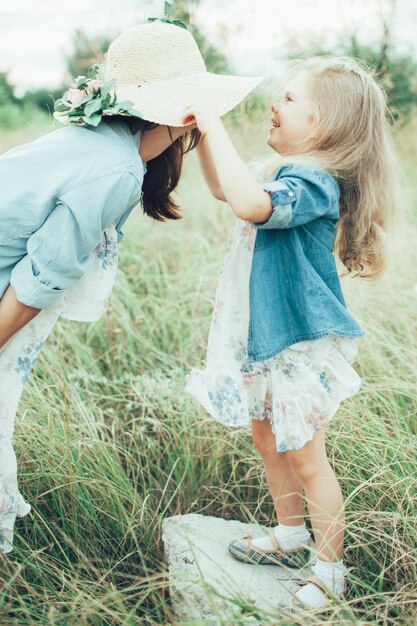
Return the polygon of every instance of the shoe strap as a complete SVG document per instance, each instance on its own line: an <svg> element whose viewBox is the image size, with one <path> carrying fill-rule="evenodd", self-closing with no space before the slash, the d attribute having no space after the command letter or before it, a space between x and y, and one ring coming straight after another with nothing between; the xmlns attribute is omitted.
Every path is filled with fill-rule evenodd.
<svg viewBox="0 0 417 626"><path fill-rule="evenodd" d="M243 538L247 540L246 549L246 554L249 555L252 548L252 545L253 535L250 534L246 535Z"/></svg>
<svg viewBox="0 0 417 626"><path fill-rule="evenodd" d="M341 595L339 594L335 594L325 583L315 576L310 576L304 580L301 586L303 586L310 583L316 586L327 596L331 598L335 596L336 595ZM346 581L344 581L344 588L342 592L343 593L345 592L346 588Z"/></svg>
<svg viewBox="0 0 417 626"><path fill-rule="evenodd" d="M280 547L277 540L274 532L268 532L268 535L271 542L274 547L275 551L278 553L286 553L284 554L293 553L297 553L301 552L307 548L302 547L291 549L284 549ZM306 543L306 546L308 546L310 542L309 539Z"/></svg>
<svg viewBox="0 0 417 626"><path fill-rule="evenodd" d="M274 532L268 532L268 536L276 552L279 553L282 551L279 545Z"/></svg>
<svg viewBox="0 0 417 626"><path fill-rule="evenodd" d="M268 536L274 548L273 552L275 553L278 558L282 558L284 554L286 555L289 553L298 553L305 549L304 548L288 549L284 550L280 547L276 538L275 533L271 532L268 532ZM253 535L249 534L242 537L247 540L246 549L246 554L250 555L249 554L251 550L253 550L264 553L265 552L270 552L266 550L261 550L252 545L253 539Z"/></svg>

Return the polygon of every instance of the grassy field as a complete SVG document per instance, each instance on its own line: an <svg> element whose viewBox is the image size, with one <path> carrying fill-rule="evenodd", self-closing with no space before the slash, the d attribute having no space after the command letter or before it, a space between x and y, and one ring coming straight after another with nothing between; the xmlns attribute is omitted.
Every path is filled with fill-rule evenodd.
<svg viewBox="0 0 417 626"><path fill-rule="evenodd" d="M171 612L160 527L165 516L193 512L267 524L272 521L273 508L266 489L260 459L253 449L247 429L228 430L213 422L183 391L187 371L203 362L218 272L233 219L226 206L210 199L192 154L188 159L178 193L185 219L177 223L157 224L135 211L125 226L126 237L120 248L120 269L110 308L103 320L91 325L63 321L56 327L25 390L15 436L21 491L33 507L31 514L18 522L14 553L1 557L0 625L155 625L176 623ZM309 620L310 624L409 626L417 625L417 347L416 227L411 218L401 243L402 254L397 266L375 284L345 279L344 286L350 308L366 329L357 366L364 383L360 392L344 404L328 429L328 451L346 498L347 527L345 561L349 569L349 592L345 605L325 619ZM405 161L407 196L416 214L417 194L412 146L415 133L408 129L400 137ZM49 129L46 125L1 137L0 151ZM250 157L254 148L246 131L243 153ZM277 615L274 624L291 624Z"/></svg>

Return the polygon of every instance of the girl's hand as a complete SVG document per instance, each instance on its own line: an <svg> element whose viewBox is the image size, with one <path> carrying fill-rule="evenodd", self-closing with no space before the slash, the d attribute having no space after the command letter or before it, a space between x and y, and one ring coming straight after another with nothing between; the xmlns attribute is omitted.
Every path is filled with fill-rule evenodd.
<svg viewBox="0 0 417 626"><path fill-rule="evenodd" d="M206 103L201 103L188 108L183 113L183 124L187 124L195 121L199 130L203 136L205 136L214 129L222 126L221 121L216 109L212 104Z"/></svg>

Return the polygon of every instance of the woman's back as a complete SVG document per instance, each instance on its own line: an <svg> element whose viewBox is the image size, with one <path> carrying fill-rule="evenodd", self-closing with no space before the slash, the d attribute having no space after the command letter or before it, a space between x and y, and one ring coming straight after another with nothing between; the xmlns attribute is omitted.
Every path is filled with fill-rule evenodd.
<svg viewBox="0 0 417 626"><path fill-rule="evenodd" d="M116 173L128 172L136 176L142 182L143 172L138 150L139 135L133 136L127 124L100 124L97 128L71 126L54 131L30 143L18 146L0 157L0 179L8 183L0 187L0 218L2 226L0 236L0 242L25 233L30 233L40 227L50 213L59 197L71 189L88 183L100 177Z"/></svg>
<svg viewBox="0 0 417 626"><path fill-rule="evenodd" d="M79 264L100 241L103 230L112 223L116 223L133 209L140 199L144 170L139 154L140 133L133 135L128 125L123 123L102 124L95 128L72 126L55 131L31 143L17 147L0 158L0 178L9 182L0 189L0 297L13 279L20 287L22 297L29 301L29 287L34 281L32 274L44 268L43 274L38 279L52 281L54 289L60 288L81 271ZM48 300L38 299L29 303L40 308L53 304ZM65 267L57 267L55 261L59 258ZM18 264L25 257L27 261L24 268Z"/></svg>

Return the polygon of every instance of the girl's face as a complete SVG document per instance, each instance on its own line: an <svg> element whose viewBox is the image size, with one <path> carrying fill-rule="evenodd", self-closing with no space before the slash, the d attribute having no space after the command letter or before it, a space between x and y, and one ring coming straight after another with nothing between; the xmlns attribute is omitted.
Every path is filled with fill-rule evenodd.
<svg viewBox="0 0 417 626"><path fill-rule="evenodd" d="M301 71L287 85L283 96L280 101L272 105L271 109L273 114L271 120L273 124L269 131L267 142L269 146L282 155L293 155L306 151L306 145L296 145L308 137L312 132L315 126L313 111L313 107L309 96L308 85L308 75L306 71Z"/></svg>

